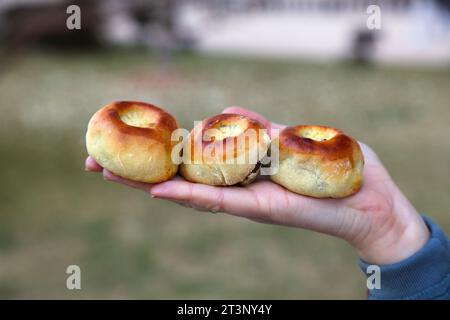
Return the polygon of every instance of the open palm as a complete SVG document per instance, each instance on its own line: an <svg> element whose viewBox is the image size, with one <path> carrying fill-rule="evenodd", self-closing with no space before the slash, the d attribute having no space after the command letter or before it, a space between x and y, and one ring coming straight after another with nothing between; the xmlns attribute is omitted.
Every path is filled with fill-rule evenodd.
<svg viewBox="0 0 450 320"><path fill-rule="evenodd" d="M343 199L318 199L295 194L272 182L266 177L260 177L253 183L247 186L218 187L188 182L179 177L172 180L154 185L127 180L116 176L101 167L90 157L86 160L86 170L102 172L106 179L144 190L155 197L170 200L201 211L223 212L261 222L304 228L336 236L344 239L354 246L363 259L380 263L389 263L401 260L419 249L428 237L428 230L415 210L393 182L388 173L374 152L366 144L360 143L365 158L364 181L362 188L357 194ZM224 113L242 114L257 120L265 126L270 134L271 129L280 129L284 127L269 121L260 115L244 108L232 107L224 109Z"/></svg>

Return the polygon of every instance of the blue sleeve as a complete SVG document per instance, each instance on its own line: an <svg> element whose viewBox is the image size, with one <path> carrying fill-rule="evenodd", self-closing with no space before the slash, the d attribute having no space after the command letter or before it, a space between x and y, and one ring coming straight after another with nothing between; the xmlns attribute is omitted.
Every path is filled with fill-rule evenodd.
<svg viewBox="0 0 450 320"><path fill-rule="evenodd" d="M413 255L404 260L394 264L384 265L380 265L380 289L370 289L368 299L446 299L450 299L450 241L442 230L429 217L423 216L424 220L429 228L431 235L429 240L424 247ZM359 264L365 274L367 269L370 264L360 259Z"/></svg>

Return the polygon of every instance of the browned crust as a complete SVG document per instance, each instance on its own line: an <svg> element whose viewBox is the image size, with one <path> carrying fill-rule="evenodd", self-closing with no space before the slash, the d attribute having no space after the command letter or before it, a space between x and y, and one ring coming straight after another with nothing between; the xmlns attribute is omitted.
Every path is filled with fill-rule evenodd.
<svg viewBox="0 0 450 320"><path fill-rule="evenodd" d="M99 110L95 118L95 123L102 123L105 125L111 125L119 134L116 136L118 139L137 136L153 140L163 144L167 144L173 131L179 127L174 117L162 109L152 104L136 101L117 101L106 106ZM140 109L146 112L151 112L157 116L155 120L155 126L146 128L130 126L121 120L120 115L130 109Z"/></svg>
<svg viewBox="0 0 450 320"><path fill-rule="evenodd" d="M178 166L171 161L172 142L171 138L172 132L178 128L175 118L160 108L148 103L133 101L119 101L106 105L95 113L89 122L86 137L86 143L89 154L102 166L118 176L142 182L156 183L170 179L176 174ZM132 123L135 119L137 125L145 125L146 127L133 126L126 123ZM127 114L132 111L137 113Z"/></svg>
<svg viewBox="0 0 450 320"><path fill-rule="evenodd" d="M300 125L298 126L290 126L282 130L279 136L279 143L280 151L285 151L293 153L306 154L318 156L331 161L344 158L349 158L353 167L353 151L355 147L359 149L358 143L352 138L348 136L341 131L330 127L315 125ZM329 140L323 141L318 141L300 136L299 132L305 129L318 130L333 130L337 134Z"/></svg>
<svg viewBox="0 0 450 320"><path fill-rule="evenodd" d="M203 151L209 149L212 151L210 156L215 156L215 151L222 149L223 160L225 160L225 152L228 146L234 146L233 153L233 157L236 158L239 151L247 151L252 147L246 140L245 149L238 150L238 139L243 135L250 130L255 130L257 134L256 136L256 140L258 144L262 142L259 130L265 130L264 126L259 122L255 120L245 116L237 114L220 114L203 120L201 126L201 130L195 131L195 127L190 133L189 138L191 150L191 161L194 161L194 146L201 141L201 146ZM204 137L207 130L212 129L216 129L223 124L239 124L244 126L243 133L240 135L218 140L205 140ZM202 160L203 158L203 152L202 154Z"/></svg>

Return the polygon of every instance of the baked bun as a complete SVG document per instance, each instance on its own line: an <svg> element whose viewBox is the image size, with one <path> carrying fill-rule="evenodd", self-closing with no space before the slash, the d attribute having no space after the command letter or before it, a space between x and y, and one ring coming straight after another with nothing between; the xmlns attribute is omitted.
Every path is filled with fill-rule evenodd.
<svg viewBox="0 0 450 320"><path fill-rule="evenodd" d="M300 125L285 128L274 142L279 144L279 170L277 174L270 176L273 181L296 193L319 198L331 197L336 198L346 197L357 192L362 184L364 159L359 145L356 140L346 135L341 131L333 128L321 126Z"/></svg>
<svg viewBox="0 0 450 320"><path fill-rule="evenodd" d="M183 177L192 182L213 185L224 185L249 184L258 174L262 158L266 156L270 140L262 125L257 121L242 115L234 114L221 114L204 120L193 129L185 141L183 149L183 162L180 170Z"/></svg>
<svg viewBox="0 0 450 320"><path fill-rule="evenodd" d="M171 152L173 144L171 140L171 133L179 127L175 118L165 111L153 105L141 102L129 101L120 101L107 105L96 112L89 121L86 137L87 152L103 167L121 177L142 182L157 183L170 179L176 174L178 166L171 161Z"/></svg>

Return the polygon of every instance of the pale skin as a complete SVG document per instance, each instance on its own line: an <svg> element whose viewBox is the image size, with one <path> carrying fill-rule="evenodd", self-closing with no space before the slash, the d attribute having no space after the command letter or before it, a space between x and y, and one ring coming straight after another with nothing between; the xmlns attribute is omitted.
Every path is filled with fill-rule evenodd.
<svg viewBox="0 0 450 320"><path fill-rule="evenodd" d="M395 184L373 150L365 144L360 143L365 158L364 181L361 190L353 196L341 199L318 199L300 195L291 192L265 178L262 178L247 186L218 187L188 182L179 177L159 184L149 184L127 180L116 176L100 166L90 156L86 160L86 171L102 172L105 179L145 191L153 197L167 200L202 211L222 212L260 222L307 229L335 236L348 242L362 259L369 263L382 265L396 263L410 256L422 248L429 238L429 231L419 214ZM235 113L248 116L261 122L270 134L271 129L283 129L283 125L273 123L255 112L239 107L225 108L224 113Z"/></svg>

